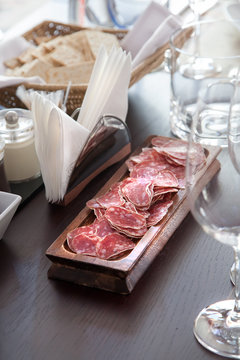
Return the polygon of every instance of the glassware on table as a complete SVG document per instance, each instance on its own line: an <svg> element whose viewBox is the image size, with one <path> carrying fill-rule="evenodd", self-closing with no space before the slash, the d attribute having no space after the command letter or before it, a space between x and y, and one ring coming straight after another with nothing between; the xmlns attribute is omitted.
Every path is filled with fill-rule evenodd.
<svg viewBox="0 0 240 360"><path fill-rule="evenodd" d="M175 135L183 139L187 139L191 126L193 115L196 109L199 90L202 86L208 86L217 83L231 83L237 76L240 59L240 33L235 22L226 20L209 20L197 23L189 24L178 30L171 36L170 41L171 60L170 58L171 82L170 113L170 123L172 131ZM227 145L227 117L230 99L228 92L212 91L212 97L209 103L209 107L205 121L205 127L204 131L206 140L209 144L216 145ZM216 71L213 73L207 73L199 68L198 76L192 75L187 71L196 58L206 62L211 61ZM196 54L195 39L195 31L200 31L198 39L198 51ZM240 25L240 21L236 22Z"/></svg>
<svg viewBox="0 0 240 360"><path fill-rule="evenodd" d="M229 124L228 139L228 145L230 157L235 168L240 177L240 155L239 157L240 151L240 84L238 78L235 84L235 90L232 99L229 114L229 121L228 126ZM235 275L236 273L235 264L233 264L230 271L230 278L233 284L235 284Z"/></svg>
<svg viewBox="0 0 240 360"><path fill-rule="evenodd" d="M191 62L189 64L185 69L185 76L198 79L199 77L206 76L213 76L220 70L215 65L213 60L209 58L201 58L200 53L200 41L201 33L200 35L201 27L200 25L196 27L194 34L195 48L195 54L196 56L192 58ZM207 11L207 9L212 7L216 4L217 0L188 0L189 6L192 10L194 15L194 21L199 25L200 18L203 13Z"/></svg>
<svg viewBox="0 0 240 360"><path fill-rule="evenodd" d="M194 115L189 139L187 163L186 173L187 181L187 192L190 208L194 217L208 235L224 244L231 246L234 251L235 264L236 270L235 279L236 283L235 288L235 299L219 301L203 309L198 315L194 324L194 334L197 339L204 347L213 352L220 355L233 358L240 359L240 258L240 176L233 163L231 156L230 148L224 147L217 158L221 166L218 171L210 181L206 185L199 183L197 187L195 183L196 169L193 160L193 156L194 142L199 143L204 143L206 139L202 138L203 119L200 114L207 107L206 100L208 97L209 93L207 88L201 88L199 94L199 99L196 111ZM239 127L239 118L235 121Z"/></svg>

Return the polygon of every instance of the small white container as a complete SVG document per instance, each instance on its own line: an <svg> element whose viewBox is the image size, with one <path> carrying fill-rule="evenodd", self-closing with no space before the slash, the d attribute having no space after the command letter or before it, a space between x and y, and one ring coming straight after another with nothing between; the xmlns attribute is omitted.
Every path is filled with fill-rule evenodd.
<svg viewBox="0 0 240 360"><path fill-rule="evenodd" d="M3 236L9 225L11 220L17 209L21 201L21 196L14 194L0 191L0 238L1 240Z"/></svg>
<svg viewBox="0 0 240 360"><path fill-rule="evenodd" d="M11 182L20 182L32 179L38 177L40 174L40 165L36 154L34 140L34 128L33 121L31 117L31 112L27 110L15 108L15 109L0 110L0 136L5 140L5 148L4 163L7 180Z"/></svg>

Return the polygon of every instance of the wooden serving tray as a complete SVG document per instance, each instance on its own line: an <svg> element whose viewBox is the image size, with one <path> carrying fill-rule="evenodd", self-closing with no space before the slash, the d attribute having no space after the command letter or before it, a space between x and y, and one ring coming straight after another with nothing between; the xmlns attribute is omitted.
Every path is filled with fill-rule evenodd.
<svg viewBox="0 0 240 360"><path fill-rule="evenodd" d="M138 281L145 271L167 242L189 211L189 206L186 197L186 190L179 190L173 198L173 204L170 208L167 214L156 226L152 226L141 239L139 239L134 249L128 254L116 260L105 260L89 256L74 253L69 250L67 245L66 238L68 232L79 226L86 225L92 223L95 217L92 210L85 207L47 250L46 255L53 263L48 272L48 277L52 279L59 279L69 281L81 285L98 288L122 294L127 294L131 292ZM208 183L220 167L216 158L221 148L206 146L205 149L207 157L206 165L199 171L196 186L201 187ZM114 175L95 196L95 198L107 192L111 185L121 180L128 175L128 170L126 164L123 164ZM150 136L144 143L134 154L139 153L143 147L150 146L151 140L154 136Z"/></svg>

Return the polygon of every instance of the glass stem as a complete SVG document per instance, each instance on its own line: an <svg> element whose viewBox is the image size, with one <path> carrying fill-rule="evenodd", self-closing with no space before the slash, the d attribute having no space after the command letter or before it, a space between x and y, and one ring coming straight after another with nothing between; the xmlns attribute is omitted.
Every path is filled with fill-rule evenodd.
<svg viewBox="0 0 240 360"><path fill-rule="evenodd" d="M239 319L240 317L240 249L234 248L235 267L235 289L234 287L235 298L234 311L239 313Z"/></svg>
<svg viewBox="0 0 240 360"><path fill-rule="evenodd" d="M234 256L235 260L234 265L235 263L235 284L234 293L235 297L234 302L234 308L229 312L226 320L226 324L228 328L234 328L239 330L237 330L239 333L240 329L240 249L236 247L234 247Z"/></svg>

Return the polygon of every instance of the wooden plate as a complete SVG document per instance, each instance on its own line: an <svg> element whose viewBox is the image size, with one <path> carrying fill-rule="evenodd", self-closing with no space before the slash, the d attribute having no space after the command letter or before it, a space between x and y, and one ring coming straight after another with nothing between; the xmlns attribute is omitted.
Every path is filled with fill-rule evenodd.
<svg viewBox="0 0 240 360"><path fill-rule="evenodd" d="M66 240L66 236L68 232L79 226L86 225L92 223L95 217L92 210L85 207L47 250L46 255L53 263L48 272L49 278L58 279L69 281L82 285L98 288L123 294L127 294L131 292L138 281L145 271L167 242L189 211L189 206L186 197L186 190L180 190L173 196L173 204L170 208L166 216L155 226L150 227L146 233L137 243L135 247L130 253L115 260L104 260L97 258L73 253L68 248ZM216 158L221 148L213 147L205 147L207 158L206 165L199 171L196 186L203 187L214 175L218 170L220 166ZM107 192L111 185L116 182L121 180L128 175L128 170L126 164L123 164L115 174L95 196L95 198ZM134 154L140 153L143 147L150 146L153 135L145 141L143 145L134 152Z"/></svg>

